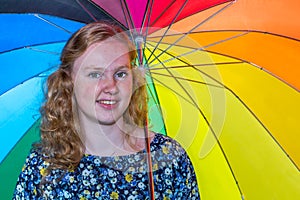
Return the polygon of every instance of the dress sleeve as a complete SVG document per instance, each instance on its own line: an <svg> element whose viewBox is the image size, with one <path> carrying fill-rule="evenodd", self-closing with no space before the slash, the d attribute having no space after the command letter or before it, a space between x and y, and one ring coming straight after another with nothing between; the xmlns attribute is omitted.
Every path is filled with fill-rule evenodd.
<svg viewBox="0 0 300 200"><path fill-rule="evenodd" d="M175 199L180 199L199 200L200 196L195 172L191 161L189 157L183 148L177 145L177 149L180 153L178 157L177 158L177 163L175 163L175 184L174 188L175 192Z"/></svg>
<svg viewBox="0 0 300 200"><path fill-rule="evenodd" d="M40 155L35 152L31 151L27 158L20 174L17 181L13 196L13 200L18 199L36 199L40 196L39 191L39 186L41 181L42 175L45 171L44 161L42 159Z"/></svg>

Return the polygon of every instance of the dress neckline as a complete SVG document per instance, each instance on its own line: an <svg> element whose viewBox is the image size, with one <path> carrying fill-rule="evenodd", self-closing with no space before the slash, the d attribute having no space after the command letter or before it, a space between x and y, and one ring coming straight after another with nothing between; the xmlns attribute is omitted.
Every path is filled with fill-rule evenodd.
<svg viewBox="0 0 300 200"><path fill-rule="evenodd" d="M85 158L92 158L107 159L124 158L128 158L133 156L145 154L146 153L146 149L144 149L139 151L138 151L122 155L118 155L104 156L97 155L86 153L82 156ZM154 132L154 137L152 139L150 143L150 147L154 145L155 144L155 140L156 140L159 134L155 133Z"/></svg>

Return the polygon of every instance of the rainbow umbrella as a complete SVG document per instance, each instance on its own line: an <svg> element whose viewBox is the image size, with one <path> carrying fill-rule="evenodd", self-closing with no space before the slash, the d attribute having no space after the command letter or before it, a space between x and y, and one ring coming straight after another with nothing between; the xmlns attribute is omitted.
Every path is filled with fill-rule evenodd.
<svg viewBox="0 0 300 200"><path fill-rule="evenodd" d="M296 126L300 118L299 72L300 60L298 56L300 49L300 22L296 20L299 16L300 1L294 0L278 1L250 0L227 1L215 0L166 0L162 1L132 0L115 1L104 0L86 1L82 0L38 1L31 0L21 1L12 0L8 2L1 0L0 16L1 26L1 36L0 59L3 66L0 81L0 131L2 139L0 155L0 193L3 198L10 199L18 175L32 142L38 140L39 107L43 99L42 87L45 79L59 64L59 54L64 44L71 34L86 23L98 20L113 20L129 32L140 50L139 62L145 66L148 83L150 128L175 138L185 147L194 164L202 199L300 199L300 165L299 130Z"/></svg>

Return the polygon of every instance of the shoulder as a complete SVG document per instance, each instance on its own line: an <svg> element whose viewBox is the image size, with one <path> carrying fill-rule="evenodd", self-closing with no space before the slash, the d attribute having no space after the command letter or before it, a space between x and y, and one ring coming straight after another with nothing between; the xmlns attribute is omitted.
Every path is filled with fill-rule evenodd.
<svg viewBox="0 0 300 200"><path fill-rule="evenodd" d="M42 155L39 150L35 149L31 149L27 157L17 181L14 195L17 197L20 196L29 195L31 197L37 195L37 189L40 182L43 176L46 172L46 169L48 165L44 160Z"/></svg>
<svg viewBox="0 0 300 200"><path fill-rule="evenodd" d="M46 169L49 165L50 164L45 161L46 160L46 156L42 154L40 150L35 148L31 149L26 159L25 164L23 167L22 171L27 170L34 170L43 171L43 169Z"/></svg>
<svg viewBox="0 0 300 200"><path fill-rule="evenodd" d="M183 150L183 148L180 143L173 138L172 138L169 136L158 133L154 133L153 141L152 141L153 143L159 145L157 144L164 145L169 145L180 149Z"/></svg>
<svg viewBox="0 0 300 200"><path fill-rule="evenodd" d="M177 156L186 155L186 151L185 150L179 142L174 139L170 137L159 133L155 133L155 135L151 143L151 150L157 150L161 149L164 153L168 154L172 154Z"/></svg>
<svg viewBox="0 0 300 200"><path fill-rule="evenodd" d="M152 132L154 136L153 139L154 140L161 142L165 142L178 143L174 138L172 138L169 136L159 133Z"/></svg>
<svg viewBox="0 0 300 200"><path fill-rule="evenodd" d="M34 160L36 159L41 161L47 157L47 156L42 153L41 149L37 148L32 148L29 153L27 157L27 159L32 160L32 159Z"/></svg>

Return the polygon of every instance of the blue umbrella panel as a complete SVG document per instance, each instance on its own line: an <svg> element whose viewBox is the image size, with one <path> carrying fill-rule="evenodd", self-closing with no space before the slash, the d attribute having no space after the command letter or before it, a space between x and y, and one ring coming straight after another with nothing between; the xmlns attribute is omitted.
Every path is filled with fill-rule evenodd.
<svg viewBox="0 0 300 200"><path fill-rule="evenodd" d="M0 18L1 23L0 30L1 34L0 41L0 58L2 66L0 76L0 107L1 105L0 120L1 147L0 156L0 175L1 179L0 186L0 193L2 198L8 199L11 197L15 183L32 143L38 140L38 127L40 115L39 110L44 97L44 84L48 75L59 66L59 56L66 41L70 36L74 32L85 24L73 21L45 15L31 14L5 14L1 13Z"/></svg>

